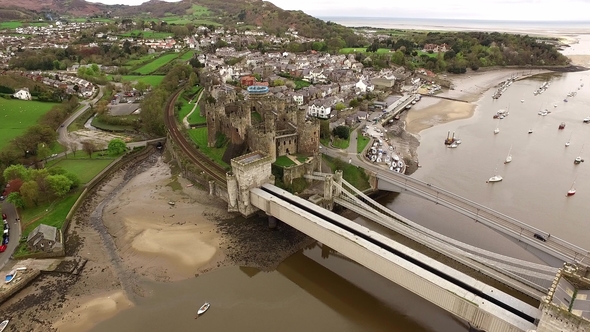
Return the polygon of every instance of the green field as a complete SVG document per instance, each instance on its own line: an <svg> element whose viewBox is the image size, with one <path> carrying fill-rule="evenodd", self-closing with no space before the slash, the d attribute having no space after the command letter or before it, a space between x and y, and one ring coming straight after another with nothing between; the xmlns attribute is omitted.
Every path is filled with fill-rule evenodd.
<svg viewBox="0 0 590 332"><path fill-rule="evenodd" d="M341 149L347 149L349 146L350 142L350 138L345 140L346 139L342 139L335 137L332 143L332 145L335 147Z"/></svg>
<svg viewBox="0 0 590 332"><path fill-rule="evenodd" d="M190 10L191 11L193 16L201 17L202 16L210 16L211 14L207 7L202 6L193 4Z"/></svg>
<svg viewBox="0 0 590 332"><path fill-rule="evenodd" d="M169 37L171 37L173 34L166 32L149 31L135 30L131 30L120 35L120 36L125 37L138 37L152 39L163 39Z"/></svg>
<svg viewBox="0 0 590 332"><path fill-rule="evenodd" d="M207 146L208 142L207 135L208 131L207 127L198 128L192 129L188 131L189 135L193 142L195 142L201 152L208 156L218 164L222 166L227 168L228 164L223 161L222 158L227 148L227 145L221 148L212 148Z"/></svg>
<svg viewBox="0 0 590 332"><path fill-rule="evenodd" d="M166 17L159 19L162 21L169 23L167 24L182 25L193 22L189 19L185 19L177 16L169 16L171 17Z"/></svg>
<svg viewBox="0 0 590 332"><path fill-rule="evenodd" d="M22 26L22 23L18 21L10 21L6 22L0 22L0 29L14 29L18 27Z"/></svg>
<svg viewBox="0 0 590 332"><path fill-rule="evenodd" d="M189 60L194 56L195 52L191 50L183 54L179 59L184 61L188 61Z"/></svg>
<svg viewBox="0 0 590 332"><path fill-rule="evenodd" d="M139 65L148 61L154 60L159 55L155 54L146 54L137 59L132 59L126 62L125 65L127 66L131 66L131 67Z"/></svg>
<svg viewBox="0 0 590 332"><path fill-rule="evenodd" d="M102 159L73 159L69 156L70 159L64 159L66 158L59 159L56 163L51 165L51 167L60 167L71 173L76 174L79 178L82 185L87 183L98 174L111 163L116 158ZM83 157L88 158L86 153L80 151L76 153L78 157L85 156Z"/></svg>
<svg viewBox="0 0 590 332"><path fill-rule="evenodd" d="M368 144L370 142L370 138L368 137L366 137L359 133L359 134L357 137L357 153L362 153L362 152Z"/></svg>
<svg viewBox="0 0 590 332"><path fill-rule="evenodd" d="M172 61L178 57L178 54L172 53L174 54L168 54L164 55L145 65L135 70L135 72L136 72L143 75L147 75L153 72Z"/></svg>
<svg viewBox="0 0 590 332"><path fill-rule="evenodd" d="M55 103L49 103L34 101L26 101L14 99L8 99L0 98L0 149L4 148L12 139L24 133L27 128L37 123L38 119L56 105Z"/></svg>
<svg viewBox="0 0 590 332"><path fill-rule="evenodd" d="M77 189L75 192L69 194L63 198L54 202L40 205L35 207L23 209L20 214L21 218L21 223L24 228L21 236L25 238L29 233L41 223L60 228L62 227L67 215L82 191Z"/></svg>
<svg viewBox="0 0 590 332"><path fill-rule="evenodd" d="M418 56L427 55L428 57L435 58L438 56L438 53L430 53L422 51L417 51L417 54Z"/></svg>
<svg viewBox="0 0 590 332"><path fill-rule="evenodd" d="M347 163L342 160L331 157L324 154L322 158L323 162L331 168L332 172L336 170L342 170L344 179L356 188L360 190L364 190L370 188L369 180L368 176L362 168Z"/></svg>
<svg viewBox="0 0 590 332"><path fill-rule="evenodd" d="M136 81L138 82L140 81L150 85L154 87L158 86L162 81L164 78L164 76L160 75L135 76L133 75L126 75L121 77L123 81L128 81L132 82Z"/></svg>

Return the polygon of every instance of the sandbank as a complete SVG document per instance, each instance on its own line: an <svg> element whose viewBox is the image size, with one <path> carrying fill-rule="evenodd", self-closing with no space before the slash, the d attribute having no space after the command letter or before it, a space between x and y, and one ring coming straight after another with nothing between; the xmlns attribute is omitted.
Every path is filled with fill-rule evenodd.
<svg viewBox="0 0 590 332"><path fill-rule="evenodd" d="M75 332L86 331L90 329L99 322L106 320L114 316L123 310L133 307L133 303L128 299L123 291L119 290L105 293L78 298L74 301L70 301L65 314L51 326L61 332Z"/></svg>
<svg viewBox="0 0 590 332"><path fill-rule="evenodd" d="M154 167L137 175L105 206L103 220L114 239L123 262L133 271L152 280L165 281L174 281L193 277L205 269L222 264L225 256L221 247L221 235L217 230L215 223L208 219L213 216L228 217L227 213L221 204L202 191L190 186L188 180L172 176L168 165L159 160Z"/></svg>
<svg viewBox="0 0 590 332"><path fill-rule="evenodd" d="M423 130L438 124L446 123L450 121L468 118L473 115L477 106L477 102L485 92L502 82L516 75L521 78L543 73L550 72L547 70L537 70L507 69L503 68L494 70L483 70L460 75L448 75L448 79L452 80L453 89L450 89L431 97L426 96L407 113L406 122L406 130L413 134L418 134ZM443 97L456 99L461 101L449 100L438 98Z"/></svg>

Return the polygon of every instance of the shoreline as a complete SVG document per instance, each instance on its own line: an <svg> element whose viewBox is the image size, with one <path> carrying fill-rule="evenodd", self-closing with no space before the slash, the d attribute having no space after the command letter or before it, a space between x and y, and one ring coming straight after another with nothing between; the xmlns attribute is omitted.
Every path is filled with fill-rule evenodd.
<svg viewBox="0 0 590 332"><path fill-rule="evenodd" d="M227 212L224 202L210 196L207 191L185 179L176 170L176 164L168 157L156 152L144 162L125 166L109 178L87 198L73 219L65 241L67 256L78 256L88 260L80 274L44 274L0 306L4 316L9 317L11 329L22 331L88 331L97 324L141 303L141 299L153 294L143 281L172 282L194 278L211 270L227 266L253 267L263 271L275 269L281 261L310 243L310 238L280 223L275 230L269 232L266 218L253 218L247 220Z"/></svg>

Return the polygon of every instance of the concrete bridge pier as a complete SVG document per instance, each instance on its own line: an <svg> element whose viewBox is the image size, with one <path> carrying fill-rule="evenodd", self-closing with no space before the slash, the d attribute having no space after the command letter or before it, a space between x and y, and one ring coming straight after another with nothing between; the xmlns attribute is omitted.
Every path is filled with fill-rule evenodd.
<svg viewBox="0 0 590 332"><path fill-rule="evenodd" d="M341 190L343 177L343 171L341 170L336 170L334 176L334 182L340 186L335 186L334 192L334 196L338 198L341 194Z"/></svg>
<svg viewBox="0 0 590 332"><path fill-rule="evenodd" d="M275 217L271 215L267 215L268 219L268 227L271 229L275 229L277 227L278 221Z"/></svg>
<svg viewBox="0 0 590 332"><path fill-rule="evenodd" d="M214 196L215 194L215 181L213 180L211 180L208 182L209 186L209 194L210 196Z"/></svg>

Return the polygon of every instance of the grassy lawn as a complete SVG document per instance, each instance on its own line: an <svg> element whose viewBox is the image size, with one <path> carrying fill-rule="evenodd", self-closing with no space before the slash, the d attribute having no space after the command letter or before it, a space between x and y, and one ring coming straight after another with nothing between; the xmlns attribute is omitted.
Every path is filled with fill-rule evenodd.
<svg viewBox="0 0 590 332"><path fill-rule="evenodd" d="M22 23L18 21L11 21L7 22L0 22L0 29L14 29L18 27L22 26Z"/></svg>
<svg viewBox="0 0 590 332"><path fill-rule="evenodd" d="M184 61L188 61L189 60L194 56L195 52L191 50L183 54L179 59Z"/></svg>
<svg viewBox="0 0 590 332"><path fill-rule="evenodd" d="M195 104L190 104L184 100L181 101L183 101L183 105L181 109L177 112L178 120L181 124L183 120L192 110L194 106L195 108Z"/></svg>
<svg viewBox="0 0 590 332"><path fill-rule="evenodd" d="M50 203L46 203L38 206L24 209L20 212L21 220L23 227L22 237L26 238L29 233L41 223L61 228L69 211L83 190L79 189L69 194L63 198Z"/></svg>
<svg viewBox="0 0 590 332"><path fill-rule="evenodd" d="M305 163L309 158L305 156L297 156L296 159L301 163Z"/></svg>
<svg viewBox="0 0 590 332"><path fill-rule="evenodd" d="M130 131L134 131L134 127L127 125L115 125L103 122L97 117L96 117L92 119L91 125L99 129L109 131L117 132L121 132L129 130Z"/></svg>
<svg viewBox="0 0 590 332"><path fill-rule="evenodd" d="M38 119L56 105L55 103L49 103L34 101L26 101L15 99L8 99L0 98L0 149L4 148L12 139L24 133L27 128L37 123Z"/></svg>
<svg viewBox="0 0 590 332"><path fill-rule="evenodd" d="M364 169L345 162L340 159L336 159L331 157L324 154L323 157L323 161L331 168L333 173L336 170L343 170L343 179L351 184L356 188L360 190L364 190L370 188L368 180L368 175L364 171Z"/></svg>
<svg viewBox="0 0 590 332"><path fill-rule="evenodd" d="M310 86L311 84L311 83L306 81L300 80L296 80L294 81L295 85L295 90L301 89L301 88Z"/></svg>
<svg viewBox="0 0 590 332"><path fill-rule="evenodd" d="M86 184L91 180L112 162L116 158L104 159L70 159L60 158L56 163L51 165L51 167L60 167L71 173L76 174L79 178L82 184ZM81 153L81 154L87 158L87 154Z"/></svg>
<svg viewBox="0 0 590 332"><path fill-rule="evenodd" d="M139 65L150 60L156 59L158 55L154 54L148 54L144 55L139 58L130 60L125 63L126 66L134 66Z"/></svg>
<svg viewBox="0 0 590 332"><path fill-rule="evenodd" d="M172 53L173 54L168 54L164 55L145 65L135 70L135 72L136 72L143 75L147 75L155 71L178 57L178 54Z"/></svg>
<svg viewBox="0 0 590 332"><path fill-rule="evenodd" d="M423 55L427 55L428 57L435 58L438 56L438 53L430 53L422 51L417 51L417 56L419 57Z"/></svg>
<svg viewBox="0 0 590 332"><path fill-rule="evenodd" d="M251 119L252 123L260 123L262 120L261 114L256 111L252 111L254 112L251 112Z"/></svg>
<svg viewBox="0 0 590 332"><path fill-rule="evenodd" d="M227 148L227 144L220 148L212 148L207 146L208 141L207 138L207 134L208 132L206 127L200 128L192 129L188 131L190 137L196 144L201 152L208 156L217 163L226 168L230 166L222 160L222 158Z"/></svg>
<svg viewBox="0 0 590 332"><path fill-rule="evenodd" d="M368 144L370 142L370 138L364 136L361 134L357 136L357 153L362 153L362 152Z"/></svg>
<svg viewBox="0 0 590 332"><path fill-rule="evenodd" d="M345 140L343 139L338 138L334 138L333 142L332 143L333 147L335 147L341 149L346 149L349 147L350 143L350 138Z"/></svg>
<svg viewBox="0 0 590 332"><path fill-rule="evenodd" d="M138 82L140 81L145 83L148 84L153 87L157 87L162 81L164 78L164 76L160 75L135 76L133 75L125 75L120 78L124 81L128 81L132 82L136 81Z"/></svg>
<svg viewBox="0 0 590 332"><path fill-rule="evenodd" d="M277 157L276 162L275 160L274 165L281 167L288 167L296 165L296 163L291 160L291 159L284 155L284 156Z"/></svg>
<svg viewBox="0 0 590 332"><path fill-rule="evenodd" d="M127 32L123 34L121 34L121 36L126 37L140 37L149 39L153 38L154 39L162 39L173 36L172 35L172 34L167 32L145 31L137 30L133 30Z"/></svg>
<svg viewBox="0 0 590 332"><path fill-rule="evenodd" d="M197 107L193 113L187 118L188 123L192 125L201 124L205 124L207 121L206 117L201 115L200 112L200 108L198 105Z"/></svg>
<svg viewBox="0 0 590 332"><path fill-rule="evenodd" d="M326 147L329 147L330 145L330 139L320 138L320 144Z"/></svg>

